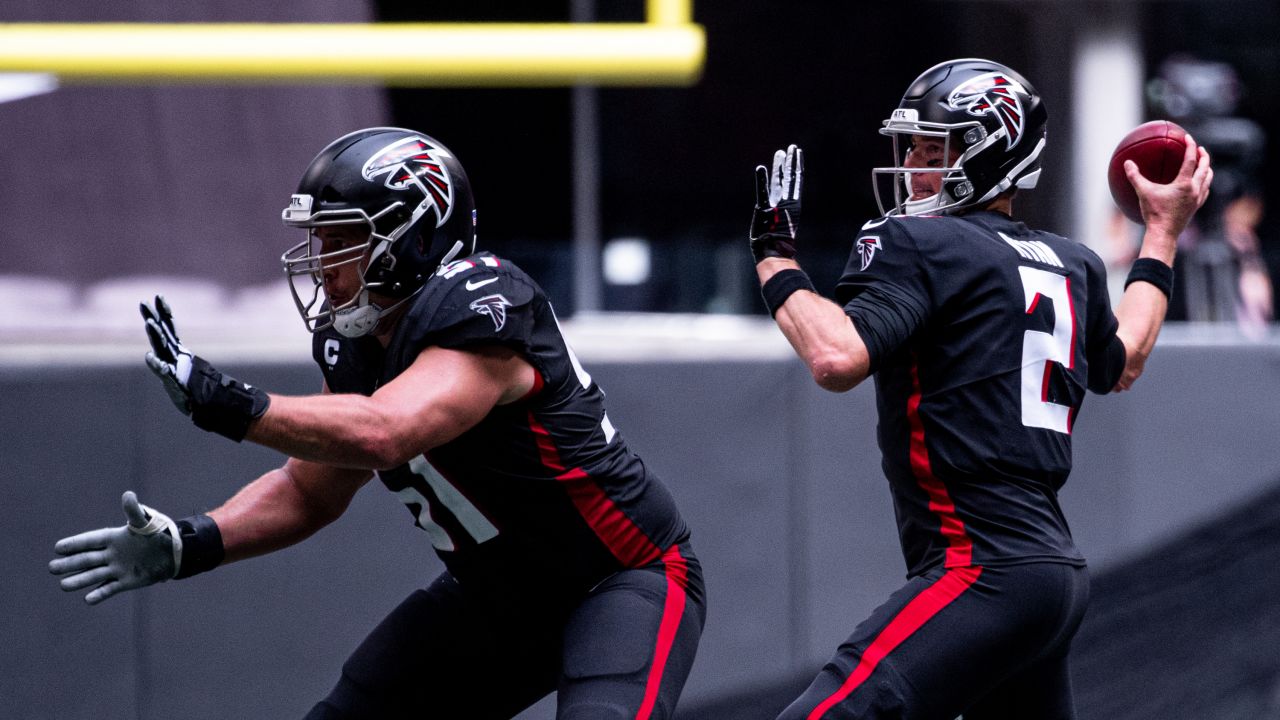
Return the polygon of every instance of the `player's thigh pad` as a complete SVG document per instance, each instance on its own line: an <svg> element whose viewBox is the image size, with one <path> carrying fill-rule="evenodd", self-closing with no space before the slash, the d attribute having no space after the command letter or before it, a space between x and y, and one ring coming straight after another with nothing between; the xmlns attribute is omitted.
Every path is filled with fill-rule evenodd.
<svg viewBox="0 0 1280 720"><path fill-rule="evenodd" d="M562 675L559 688L558 720L669 719L694 660L705 617L705 605L700 567L686 544L651 567L621 571L596 587L574 612L565 630Z"/></svg>
<svg viewBox="0 0 1280 720"><path fill-rule="evenodd" d="M1046 720L1075 720L1075 712L1067 653L1064 651L1061 655L1047 658L1031 665L1007 680L974 705L964 711L964 720L1022 720L1026 718L1034 718Z"/></svg>
<svg viewBox="0 0 1280 720"><path fill-rule="evenodd" d="M856 629L802 696L779 716L780 720L837 720L843 718L921 720L951 720L1018 677L1026 668L1064 657L1087 604L1087 570L1057 563L1039 563L998 568L942 568L911 580ZM1047 708L1061 705L1063 688L1047 684L1040 689L1056 697L1039 697ZM1038 720L1058 717L1028 714Z"/></svg>
<svg viewBox="0 0 1280 720"><path fill-rule="evenodd" d="M515 627L507 618L468 597L447 573L426 589L414 592L392 611L366 638L345 663L338 683L326 699L319 703L308 718L419 718L424 717L509 718L554 689L558 667L558 624L554 618L526 620Z"/></svg>

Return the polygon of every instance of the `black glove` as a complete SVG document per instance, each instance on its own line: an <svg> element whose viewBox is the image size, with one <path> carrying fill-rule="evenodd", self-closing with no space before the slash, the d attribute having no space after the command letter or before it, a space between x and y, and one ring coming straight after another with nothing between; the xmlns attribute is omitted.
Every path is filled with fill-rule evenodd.
<svg viewBox="0 0 1280 720"><path fill-rule="evenodd" d="M756 187L756 202L749 235L751 251L757 263L768 257L794 258L797 252L796 243L801 207L801 190L803 175L803 151L792 143L786 151L780 150L775 152L771 172L761 164L755 169Z"/></svg>
<svg viewBox="0 0 1280 720"><path fill-rule="evenodd" d="M270 401L266 392L221 373L201 358L189 352L177 337L170 308L161 296L156 296L154 310L143 303L140 308L152 349L146 356L146 364L161 380L170 398L179 410L190 416L197 427L220 434L238 442L243 441L251 421L265 414Z"/></svg>

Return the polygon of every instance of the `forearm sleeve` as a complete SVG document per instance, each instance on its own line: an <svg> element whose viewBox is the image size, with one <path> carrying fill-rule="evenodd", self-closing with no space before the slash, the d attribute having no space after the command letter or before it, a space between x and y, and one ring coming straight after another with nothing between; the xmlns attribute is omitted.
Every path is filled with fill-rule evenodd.
<svg viewBox="0 0 1280 720"><path fill-rule="evenodd" d="M1088 387L1090 391L1100 394L1105 394L1111 391L1120 379L1125 368L1126 362L1126 351L1123 341L1117 336L1113 334L1101 350L1088 359Z"/></svg>

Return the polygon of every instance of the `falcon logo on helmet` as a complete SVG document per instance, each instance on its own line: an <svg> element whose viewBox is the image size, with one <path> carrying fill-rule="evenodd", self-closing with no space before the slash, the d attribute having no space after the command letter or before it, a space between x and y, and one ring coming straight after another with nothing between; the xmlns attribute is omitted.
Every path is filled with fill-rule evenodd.
<svg viewBox="0 0 1280 720"><path fill-rule="evenodd" d="M882 245L879 237L875 236L864 236L857 239L857 248L861 261L861 270L865 271L871 263L877 250L881 249Z"/></svg>
<svg viewBox="0 0 1280 720"><path fill-rule="evenodd" d="M964 110L973 115L994 115L999 118L1006 132L1006 148L1012 149L1021 139L1024 133L1025 114L1018 94L1027 95L1027 90L1018 82L1002 73L996 72L972 78L953 90L946 101L955 110Z"/></svg>
<svg viewBox="0 0 1280 720"><path fill-rule="evenodd" d="M494 294L477 299L469 304L470 309L482 315L489 315L495 324L495 332L500 331L505 325L507 317L506 309L513 304L501 294Z"/></svg>
<svg viewBox="0 0 1280 720"><path fill-rule="evenodd" d="M448 152L419 136L411 136L399 140L376 153L367 160L362 169L362 178L373 183L380 176L386 175L384 186L393 190L404 190L411 186L417 186L436 209L438 227L444 224L450 215L454 202L454 189L448 170L441 157Z"/></svg>

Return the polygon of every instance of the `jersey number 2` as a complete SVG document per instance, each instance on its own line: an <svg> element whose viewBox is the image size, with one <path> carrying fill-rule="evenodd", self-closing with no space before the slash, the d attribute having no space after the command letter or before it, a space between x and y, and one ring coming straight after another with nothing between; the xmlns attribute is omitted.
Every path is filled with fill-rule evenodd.
<svg viewBox="0 0 1280 720"><path fill-rule="evenodd" d="M1021 372L1021 399L1022 421L1025 426L1046 429L1069 434L1072 407L1048 401L1049 378L1053 363L1060 363L1069 369L1073 368L1073 351L1075 343L1075 311L1072 303L1068 278L1037 268L1018 266L1025 295L1025 312L1032 315L1041 299L1046 298L1053 302L1054 322L1051 332L1029 329L1024 333Z"/></svg>

